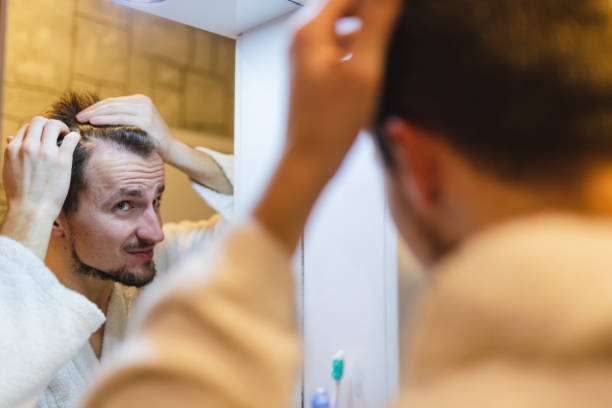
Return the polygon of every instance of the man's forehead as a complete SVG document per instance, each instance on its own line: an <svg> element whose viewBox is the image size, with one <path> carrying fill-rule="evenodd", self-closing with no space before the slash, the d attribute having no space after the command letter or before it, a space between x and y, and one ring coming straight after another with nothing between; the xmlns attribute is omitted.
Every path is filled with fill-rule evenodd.
<svg viewBox="0 0 612 408"><path fill-rule="evenodd" d="M159 186L164 184L165 180L164 164L161 158L156 152L145 157L110 143L104 142L98 142L93 148L85 170L85 176L86 190L97 194L108 195L114 194L120 190L159 190Z"/></svg>

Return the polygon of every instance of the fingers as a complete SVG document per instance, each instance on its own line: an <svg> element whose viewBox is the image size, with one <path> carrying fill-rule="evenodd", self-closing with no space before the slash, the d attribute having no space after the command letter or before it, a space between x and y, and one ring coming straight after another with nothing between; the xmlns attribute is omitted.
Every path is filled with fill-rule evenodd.
<svg viewBox="0 0 612 408"><path fill-rule="evenodd" d="M15 145L21 145L22 142L25 134L27 131L29 127L29 123L22 126L12 140L7 143L11 143L13 140L15 143Z"/></svg>
<svg viewBox="0 0 612 408"><path fill-rule="evenodd" d="M89 123L93 125L99 126L104 125L116 125L142 127L142 118L139 116L127 114L111 114L107 115L95 116L89 119Z"/></svg>
<svg viewBox="0 0 612 408"><path fill-rule="evenodd" d="M351 15L357 4L361 0L314 0L306 4L298 16L297 22L299 29L296 34L294 41L301 44L305 42L317 43L322 39L327 40L334 37L335 27L336 21L344 16Z"/></svg>
<svg viewBox="0 0 612 408"><path fill-rule="evenodd" d="M121 114L128 115L133 115L135 116L145 114L147 113L147 105L142 104L122 103L105 103L79 113L77 117L80 122L89 122L93 124L91 120L100 116L117 115Z"/></svg>
<svg viewBox="0 0 612 408"><path fill-rule="evenodd" d="M22 146L23 146L24 151L35 152L40 148L43 129L48 120L48 119L38 116L31 121L26 134L25 134Z"/></svg>
<svg viewBox="0 0 612 408"><path fill-rule="evenodd" d="M373 58L378 58L386 54L388 42L395 27L397 18L399 18L404 2L403 0L362 0L357 16L362 20L362 24L361 34L355 40L355 53L360 59Z"/></svg>
<svg viewBox="0 0 612 408"><path fill-rule="evenodd" d="M59 153L61 157L65 160L72 160L72 156L75 149L81 137L81 135L77 132L69 132L64 138L62 144L59 149Z"/></svg>
<svg viewBox="0 0 612 408"><path fill-rule="evenodd" d="M42 136L42 149L48 152L52 152L57 149L57 145L58 139L60 134L66 134L70 132L70 130L66 124L60 121L56 120L50 120L45 124Z"/></svg>
<svg viewBox="0 0 612 408"><path fill-rule="evenodd" d="M128 113L137 114L143 111L141 111L132 109L131 105L142 105L141 108L151 104L151 100L146 96L138 94L136 95L112 98L105 99L90 106L77 114L77 120L83 123L87 122L92 116L96 115L114 113Z"/></svg>
<svg viewBox="0 0 612 408"><path fill-rule="evenodd" d="M56 151L58 139L60 135L69 133L71 131L66 124L60 121L49 119L42 117L35 117L30 123L21 127L15 136L7 138L9 147L16 153L20 151L27 153L35 153L42 149L48 153Z"/></svg>
<svg viewBox="0 0 612 408"><path fill-rule="evenodd" d="M324 25L332 29L336 21L341 18L353 14L361 1L359 0L322 0L318 6L320 11L316 17L312 21L313 25L317 26Z"/></svg>

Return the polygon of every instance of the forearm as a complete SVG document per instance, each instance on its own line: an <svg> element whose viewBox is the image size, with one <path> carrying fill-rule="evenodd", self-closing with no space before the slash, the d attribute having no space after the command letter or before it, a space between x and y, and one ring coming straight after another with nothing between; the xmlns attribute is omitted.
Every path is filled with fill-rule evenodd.
<svg viewBox="0 0 612 408"><path fill-rule="evenodd" d="M262 199L255 209L253 216L291 252L295 249L311 210L325 185L334 174L337 169L337 163L323 160L302 150L290 148L286 150Z"/></svg>
<svg viewBox="0 0 612 408"><path fill-rule="evenodd" d="M19 242L30 250L39 258L44 261L48 246L53 222L53 218L49 213L43 209L39 209L34 211L23 211L10 207L0 229L0 234Z"/></svg>
<svg viewBox="0 0 612 408"><path fill-rule="evenodd" d="M219 165L207 154L197 150L177 140L173 140L164 152L160 152L163 160L167 163L180 170L193 180L211 189L220 193L229 195L233 194L233 186Z"/></svg>

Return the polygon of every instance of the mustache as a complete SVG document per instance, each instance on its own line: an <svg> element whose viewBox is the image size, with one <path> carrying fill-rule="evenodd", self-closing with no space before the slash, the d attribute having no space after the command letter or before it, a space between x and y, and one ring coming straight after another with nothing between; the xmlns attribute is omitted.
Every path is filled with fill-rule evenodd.
<svg viewBox="0 0 612 408"><path fill-rule="evenodd" d="M125 251L132 251L142 249L150 249L155 246L155 243L150 241L142 240L137 241L137 242L124 245L122 249Z"/></svg>

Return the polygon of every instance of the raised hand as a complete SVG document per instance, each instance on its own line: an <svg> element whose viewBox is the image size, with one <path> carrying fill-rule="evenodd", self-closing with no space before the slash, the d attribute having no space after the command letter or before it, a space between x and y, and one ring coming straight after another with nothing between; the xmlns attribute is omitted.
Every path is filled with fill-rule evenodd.
<svg viewBox="0 0 612 408"><path fill-rule="evenodd" d="M298 21L298 27L291 46L291 92L287 146L309 153L314 153L333 167L338 165L362 128L368 127L375 114L384 73L389 40L403 0L327 0L309 2ZM336 25L339 20L348 16L360 20L361 27L347 36L336 33Z"/></svg>
<svg viewBox="0 0 612 408"><path fill-rule="evenodd" d="M77 119L83 123L88 123L98 126L104 125L135 126L145 131L153 141L160 155L164 161L167 161L172 145L175 140L165 122L157 110L150 98L144 95L137 94L137 95L109 98L96 103L77 114Z"/></svg>
<svg viewBox="0 0 612 408"><path fill-rule="evenodd" d="M8 205L8 211L0 233L25 244L40 257L44 259L53 222L60 212L67 195L70 184L73 153L80 138L78 133L70 131L64 123L36 116L29 124L23 126L14 137L10 138L4 154L3 179ZM59 137L64 135L62 143L58 143Z"/></svg>
<svg viewBox="0 0 612 408"><path fill-rule="evenodd" d="M368 126L373 118L377 105L385 68L388 43L402 4L403 0L321 0L309 2L302 14L291 48L291 90L289 116L285 151L264 196L254 211L254 217L288 249L292 251L297 243L311 209L324 186L335 173L360 130ZM336 31L337 21L348 16L357 17L361 22L361 28L349 35L339 35Z"/></svg>

